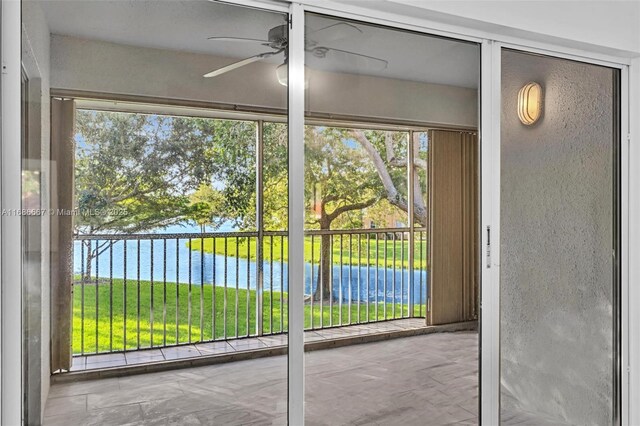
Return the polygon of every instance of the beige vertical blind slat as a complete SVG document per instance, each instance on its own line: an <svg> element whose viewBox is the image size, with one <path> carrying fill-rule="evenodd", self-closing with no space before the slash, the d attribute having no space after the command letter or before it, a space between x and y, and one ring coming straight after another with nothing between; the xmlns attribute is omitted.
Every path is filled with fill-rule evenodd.
<svg viewBox="0 0 640 426"><path fill-rule="evenodd" d="M477 268L478 264L477 197L477 139L475 135L456 131L433 130L429 132L430 256L430 305L428 322L433 325L464 321L476 318L477 312Z"/></svg>
<svg viewBox="0 0 640 426"><path fill-rule="evenodd" d="M73 215L54 214L51 218L51 372L70 369L72 356L71 349L72 337L71 332L73 289L72 285L73 273ZM60 210L72 210L74 206L73 198L74 178L74 154L75 150L74 135L75 108L73 99L51 99L51 153L52 161L51 192L51 207L55 213Z"/></svg>

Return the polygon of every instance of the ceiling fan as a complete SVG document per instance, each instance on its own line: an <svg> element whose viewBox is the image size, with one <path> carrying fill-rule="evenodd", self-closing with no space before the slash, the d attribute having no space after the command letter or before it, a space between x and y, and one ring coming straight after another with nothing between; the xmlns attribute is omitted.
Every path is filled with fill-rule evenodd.
<svg viewBox="0 0 640 426"><path fill-rule="evenodd" d="M368 68L380 70L387 67L388 61L380 58L335 48L326 44L361 34L362 30L355 26L348 23L335 23L319 29L307 31L305 35L305 51L316 58L321 59L332 57L341 62L358 62ZM283 24L270 29L266 40L250 38L217 36L209 37L208 40L217 41L233 41L269 47L271 50L252 56L217 69L203 75L206 78L215 77L260 60L284 53L284 62L276 70L279 82L287 86L287 62L288 30L287 25Z"/></svg>

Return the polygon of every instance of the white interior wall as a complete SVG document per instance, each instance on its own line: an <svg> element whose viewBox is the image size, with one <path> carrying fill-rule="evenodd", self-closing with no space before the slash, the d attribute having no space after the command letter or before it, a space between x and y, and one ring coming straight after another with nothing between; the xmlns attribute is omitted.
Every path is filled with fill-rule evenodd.
<svg viewBox="0 0 640 426"><path fill-rule="evenodd" d="M473 89L442 85L367 76L356 76L349 74L312 71L306 102L306 111L328 115L351 115L378 118L383 122L386 118L414 121L454 127L476 127L478 114L477 89Z"/></svg>
<svg viewBox="0 0 640 426"><path fill-rule="evenodd" d="M49 196L48 192L51 168L48 160L50 156L50 147L49 138L50 134L49 93L49 51L50 47L49 30L43 13L40 7L36 2L27 1L23 3L22 15L23 19L22 30L22 61L26 72L31 81L39 80L41 93L40 102L41 167L42 175L42 208L48 208ZM41 409L44 413L44 408L49 391L50 381L49 345L50 341L50 291L49 287L50 219L48 215L42 215L41 220L41 283L41 297L42 303L41 318Z"/></svg>
<svg viewBox="0 0 640 426"><path fill-rule="evenodd" d="M51 43L51 88L64 89L233 104L266 108L284 109L286 105L286 92L276 79L275 68L278 64L261 62L252 64L214 78L204 79L202 75L211 70L235 61L232 59L177 51L137 47L65 36L53 35ZM313 112L398 120L406 120L445 125L472 127L477 125L477 89L421 83L383 78L324 72L309 70L310 80L306 109Z"/></svg>

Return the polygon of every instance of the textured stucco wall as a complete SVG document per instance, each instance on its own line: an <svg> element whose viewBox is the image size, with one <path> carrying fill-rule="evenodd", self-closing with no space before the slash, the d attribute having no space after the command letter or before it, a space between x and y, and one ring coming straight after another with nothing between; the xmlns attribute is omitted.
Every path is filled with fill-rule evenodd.
<svg viewBox="0 0 640 426"><path fill-rule="evenodd" d="M504 50L502 58L502 83L501 262L501 380L503 412L524 411L538 414L559 424L610 424L612 408L612 357L613 141L613 98L614 72L607 68ZM544 114L540 122L530 128L522 125L516 116L517 91L530 80L540 83L544 90Z"/></svg>
<svg viewBox="0 0 640 426"><path fill-rule="evenodd" d="M201 77L204 73L230 63L235 59L178 51L138 47L52 34L51 45L51 87L56 88L224 103L271 108L286 108L286 92L276 79L275 68L278 64L262 62L251 64L215 78L207 79ZM319 71L309 69L310 81L307 98L306 110L316 113L408 120L444 125L475 127L477 123L477 89Z"/></svg>

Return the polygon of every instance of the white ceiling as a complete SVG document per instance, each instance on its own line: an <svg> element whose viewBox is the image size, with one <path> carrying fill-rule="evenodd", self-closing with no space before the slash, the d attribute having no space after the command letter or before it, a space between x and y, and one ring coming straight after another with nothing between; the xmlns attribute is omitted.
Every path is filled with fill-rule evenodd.
<svg viewBox="0 0 640 426"><path fill-rule="evenodd" d="M46 0L42 4L51 33L106 41L137 46L205 53L239 59L270 50L269 47L246 43L206 40L212 36L225 36L266 39L269 29L283 23L285 19L283 15L246 8L198 0L179 1L175 0ZM347 61L338 57L315 58L308 54L307 65L315 69L450 85L473 88L478 88L479 64L479 49L476 45L356 23L356 27L361 30L359 34L321 45L385 59L389 64L384 70L359 61ZM306 19L308 32L330 25L339 21L309 14ZM283 56L268 59L272 62L283 62Z"/></svg>

